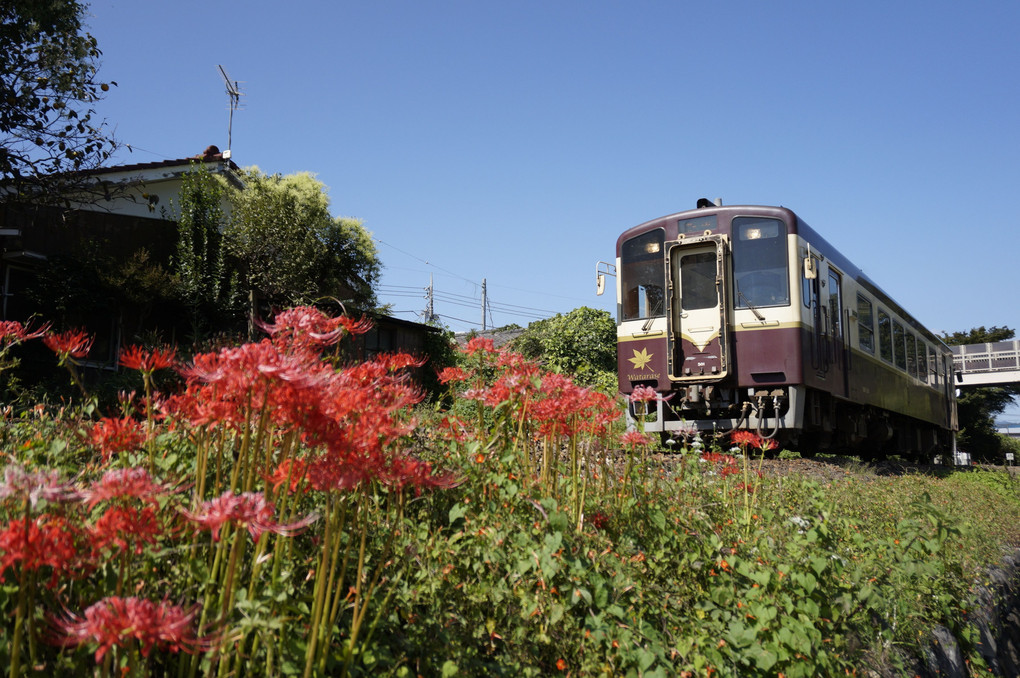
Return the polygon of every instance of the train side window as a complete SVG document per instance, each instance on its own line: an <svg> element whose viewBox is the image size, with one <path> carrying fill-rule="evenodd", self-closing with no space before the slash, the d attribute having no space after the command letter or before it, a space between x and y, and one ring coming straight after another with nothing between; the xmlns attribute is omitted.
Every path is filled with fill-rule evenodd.
<svg viewBox="0 0 1020 678"><path fill-rule="evenodd" d="M830 269L829 274L829 285L828 294L829 314L832 336L837 337L842 337L842 308L841 285L841 276L836 272Z"/></svg>
<svg viewBox="0 0 1020 678"><path fill-rule="evenodd" d="M664 257L664 229L656 229L630 239L622 244L620 255L622 268L620 272L623 295L621 302L621 320L628 320L660 316L664 314L664 287L665 280Z"/></svg>
<svg viewBox="0 0 1020 678"><path fill-rule="evenodd" d="M917 348L917 367L918 377L921 381L926 383L929 381L928 376L928 368L927 361L928 349L926 344L924 344L919 338Z"/></svg>
<svg viewBox="0 0 1020 678"><path fill-rule="evenodd" d="M931 378L930 382L936 387L940 386L940 376L938 366L939 364L937 354L935 349L930 349L929 358Z"/></svg>
<svg viewBox="0 0 1020 678"><path fill-rule="evenodd" d="M918 377L917 364L917 352L916 337L911 333L907 332L905 336L906 346L906 351L907 371L910 376L914 377Z"/></svg>
<svg viewBox="0 0 1020 678"><path fill-rule="evenodd" d="M861 350L873 354L875 350L874 341L874 321L872 303L862 295L858 294L857 300L858 326L858 336L859 346Z"/></svg>
<svg viewBox="0 0 1020 678"><path fill-rule="evenodd" d="M813 301L817 301L818 293L818 278L809 278L803 275L802 280L802 298L804 306L811 309ZM820 267L820 261L816 256L811 256L813 270L817 272Z"/></svg>
<svg viewBox="0 0 1020 678"><path fill-rule="evenodd" d="M897 321L892 321L893 328L892 332L893 336L894 354L894 365L900 369L906 370L905 337L905 331L903 325Z"/></svg>
<svg viewBox="0 0 1020 678"><path fill-rule="evenodd" d="M894 356L892 330L892 320L888 313L881 309L878 310L879 326L879 341L880 355L883 360L892 364L894 360Z"/></svg>

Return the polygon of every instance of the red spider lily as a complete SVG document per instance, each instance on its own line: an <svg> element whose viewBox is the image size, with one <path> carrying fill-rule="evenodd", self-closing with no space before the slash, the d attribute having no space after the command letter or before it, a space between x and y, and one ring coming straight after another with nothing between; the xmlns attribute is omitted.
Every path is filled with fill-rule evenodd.
<svg viewBox="0 0 1020 678"><path fill-rule="evenodd" d="M495 354L497 351L494 345L494 341L490 338L474 337L467 342L461 349L464 354L469 355L474 355L480 352L488 354Z"/></svg>
<svg viewBox="0 0 1020 678"><path fill-rule="evenodd" d="M141 449L145 445L146 437L143 425L130 417L122 417L120 418L103 418L96 422L88 433L89 442L103 453L105 461L113 454Z"/></svg>
<svg viewBox="0 0 1020 678"><path fill-rule="evenodd" d="M21 519L11 521L0 533L0 581L4 581L4 573L11 567L18 563L23 570L34 571L44 567L52 567L51 587L57 584L60 573L75 573L78 560L77 535L71 526L61 517L45 515L41 515L27 524Z"/></svg>
<svg viewBox="0 0 1020 678"><path fill-rule="evenodd" d="M455 367L446 367L439 371L438 376L439 381L443 384L447 384L451 382L460 382L468 379L468 375L462 368L453 366Z"/></svg>
<svg viewBox="0 0 1020 678"><path fill-rule="evenodd" d="M157 370L169 368L175 366L176 349L156 349L149 351L137 345L130 345L121 352L119 362L121 366L140 371L144 373L150 374Z"/></svg>
<svg viewBox="0 0 1020 678"><path fill-rule="evenodd" d="M376 362L390 372L400 372L409 368L417 368L423 366L428 358L416 357L406 353L398 352L382 354L376 357Z"/></svg>
<svg viewBox="0 0 1020 678"><path fill-rule="evenodd" d="M443 417L439 424L439 428L445 437L451 441L460 443L467 442L470 438L467 428L462 421L451 415Z"/></svg>
<svg viewBox="0 0 1020 678"><path fill-rule="evenodd" d="M730 438L732 443L742 447L750 446L763 451L767 451L776 447L776 440L763 438L756 433L745 429L741 429L730 432Z"/></svg>
<svg viewBox="0 0 1020 678"><path fill-rule="evenodd" d="M736 458L731 455L714 452L704 452L700 458L704 461L718 465L718 469L720 476L724 478L736 474L740 472L736 462Z"/></svg>
<svg viewBox="0 0 1020 678"><path fill-rule="evenodd" d="M373 326L373 322L364 317L358 320L355 320L347 316L340 316L338 319L339 323L352 335L358 335L367 333Z"/></svg>
<svg viewBox="0 0 1020 678"><path fill-rule="evenodd" d="M148 506L141 509L134 507L115 506L106 510L92 528L92 546L96 554L113 546L126 550L132 550L136 555L142 553L145 545L155 545L166 532L153 506Z"/></svg>
<svg viewBox="0 0 1020 678"><path fill-rule="evenodd" d="M704 461L711 463L716 463L726 465L736 464L736 459L731 455L715 452L705 452L699 457Z"/></svg>
<svg viewBox="0 0 1020 678"><path fill-rule="evenodd" d="M267 482L273 487L274 491L279 490L281 485L287 484L289 493L295 493L304 485L307 478L308 470L308 466L303 460L297 459L287 459L278 465L274 471L266 477Z"/></svg>
<svg viewBox="0 0 1020 678"><path fill-rule="evenodd" d="M5 348L21 343L28 340L45 336L51 327L48 323L43 325L36 329L32 329L18 321L9 320L11 321L0 321L0 347Z"/></svg>
<svg viewBox="0 0 1020 678"><path fill-rule="evenodd" d="M622 444L626 446L637 446L650 444L651 440L647 435L635 430L636 431L629 431L623 434L620 439Z"/></svg>
<svg viewBox="0 0 1020 678"><path fill-rule="evenodd" d="M570 378L560 374L550 373L543 376L540 384L538 400L533 404L531 410L533 418L539 422L539 436L559 435L574 435L583 428L591 391L575 385Z"/></svg>
<svg viewBox="0 0 1020 678"><path fill-rule="evenodd" d="M334 490L348 488L376 480L400 486L406 474L398 468L413 469L408 481L417 487L433 483L421 480L422 472L412 464L405 466L395 444L413 430L414 424L404 413L423 398L421 391L410 383L406 368L420 365L420 360L406 354L388 355L338 370L305 350L288 353L268 339L258 343L196 356L192 365L181 372L190 380L187 392L170 400L169 409L197 425L229 425L241 431L259 421L280 431L299 432L305 445L322 450L309 463L309 478L314 488Z"/></svg>
<svg viewBox="0 0 1020 678"><path fill-rule="evenodd" d="M733 475L738 474L740 471L736 464L732 463L733 464L726 464L722 465L719 469L720 476L724 478Z"/></svg>
<svg viewBox="0 0 1020 678"><path fill-rule="evenodd" d="M4 499L13 498L28 502L33 509L41 500L50 503L76 501L81 500L81 495L72 483L61 481L59 471L51 470L27 471L22 467L14 465L7 467L4 471L4 481L0 485L0 500Z"/></svg>
<svg viewBox="0 0 1020 678"><path fill-rule="evenodd" d="M126 498L134 498L147 503L158 504L158 497L168 494L170 490L166 487L155 482L145 468L131 468L107 471L100 480L85 492L85 498L90 509L100 502Z"/></svg>
<svg viewBox="0 0 1020 678"><path fill-rule="evenodd" d="M735 487L736 491L741 492L745 492L748 494L753 494L757 489L755 485L742 482Z"/></svg>
<svg viewBox="0 0 1020 678"><path fill-rule="evenodd" d="M584 421L583 426L584 430L597 435L602 435L611 430L614 423L622 416L622 412L618 409L615 398L598 391L591 391L589 395L588 410L590 414Z"/></svg>
<svg viewBox="0 0 1020 678"><path fill-rule="evenodd" d="M44 344L58 355L62 364L69 357L79 359L84 358L91 350L94 338L89 336L84 330L79 329L56 333L48 333L43 338Z"/></svg>
<svg viewBox="0 0 1020 678"><path fill-rule="evenodd" d="M450 473L435 473L432 464L405 456L394 458L380 476L380 481L399 490L409 486L414 488L417 493L426 488L437 488L448 489L459 485L462 480Z"/></svg>
<svg viewBox="0 0 1020 678"><path fill-rule="evenodd" d="M285 536L293 536L319 518L314 512L302 519L289 524L282 524L275 522L273 516L276 507L271 503L267 503L263 495L258 493L245 493L238 496L228 490L220 497L204 502L196 513L181 509L181 513L204 529L209 529L212 533L214 541L218 541L220 528L227 522L245 526L253 539L257 540L265 531Z"/></svg>
<svg viewBox="0 0 1020 678"><path fill-rule="evenodd" d="M211 646L210 638L197 638L192 622L201 608L197 605L187 609L164 601L158 603L134 597L125 598L113 596L103 599L89 607L81 617L67 611L62 617L50 616L54 633L50 639L52 643L65 647L71 647L93 642L98 644L94 659L98 665L110 649L128 647L136 643L143 657L147 657L153 648L175 652L183 651L190 653L206 650Z"/></svg>

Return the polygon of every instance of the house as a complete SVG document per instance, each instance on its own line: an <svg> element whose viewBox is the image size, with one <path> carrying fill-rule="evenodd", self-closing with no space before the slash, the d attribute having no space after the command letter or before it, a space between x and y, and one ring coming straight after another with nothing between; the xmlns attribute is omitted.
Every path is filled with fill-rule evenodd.
<svg viewBox="0 0 1020 678"><path fill-rule="evenodd" d="M37 272L55 257L97 251L118 261L127 260L143 249L149 254L151 263L167 266L176 246L177 234L176 224L168 219L168 209L180 193L183 175L197 166L224 177L235 186L241 187L239 168L213 145L202 153L188 158L101 168L84 172L84 191L65 200L63 205L0 201L0 319L25 319L39 311L26 294ZM75 319L94 328L95 318Z"/></svg>
<svg viewBox="0 0 1020 678"><path fill-rule="evenodd" d="M28 320L34 313L65 327L84 326L97 338L88 360L92 366L115 367L121 343L137 341L140 336L159 334L171 341L179 339L173 334L187 323L166 306L145 298L149 289L157 296L166 290L158 277L168 275L179 237L173 207L179 200L185 174L199 166L243 190L242 172L226 153L211 145L202 154L179 159L101 168L84 173L86 192L64 200L63 206L0 201L0 319ZM435 328L377 315L373 331L359 340L353 354L364 359L381 351L395 350L423 353L426 337ZM81 294L75 275L89 276L96 271L60 271L55 262L69 258L88 262L90 257L100 266L119 270L99 271L108 275L139 275L139 282L123 285L137 296L128 303L123 299L96 299L94 294ZM41 309L32 291L42 283L49 284L51 295L59 298L53 308ZM45 268L50 275L37 276ZM224 198L224 213L230 210Z"/></svg>

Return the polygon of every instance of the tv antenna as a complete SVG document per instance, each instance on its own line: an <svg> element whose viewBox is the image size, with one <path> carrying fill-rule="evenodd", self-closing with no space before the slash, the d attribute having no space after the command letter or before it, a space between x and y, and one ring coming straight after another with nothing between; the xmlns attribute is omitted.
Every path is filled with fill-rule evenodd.
<svg viewBox="0 0 1020 678"><path fill-rule="evenodd" d="M234 110L239 110L239 101L242 94L239 88L239 83L231 79L221 64L217 66L225 83L230 105L229 104L228 139L227 150L230 151L232 147L232 120Z"/></svg>

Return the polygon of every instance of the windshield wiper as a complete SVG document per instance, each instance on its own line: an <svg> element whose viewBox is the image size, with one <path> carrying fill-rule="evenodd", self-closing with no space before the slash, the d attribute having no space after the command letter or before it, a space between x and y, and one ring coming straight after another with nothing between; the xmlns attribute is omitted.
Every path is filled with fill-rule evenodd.
<svg viewBox="0 0 1020 678"><path fill-rule="evenodd" d="M758 310L750 301L747 297L742 291L738 289L738 297L744 301L748 309L750 309L757 319L761 322L765 322L765 318Z"/></svg>

